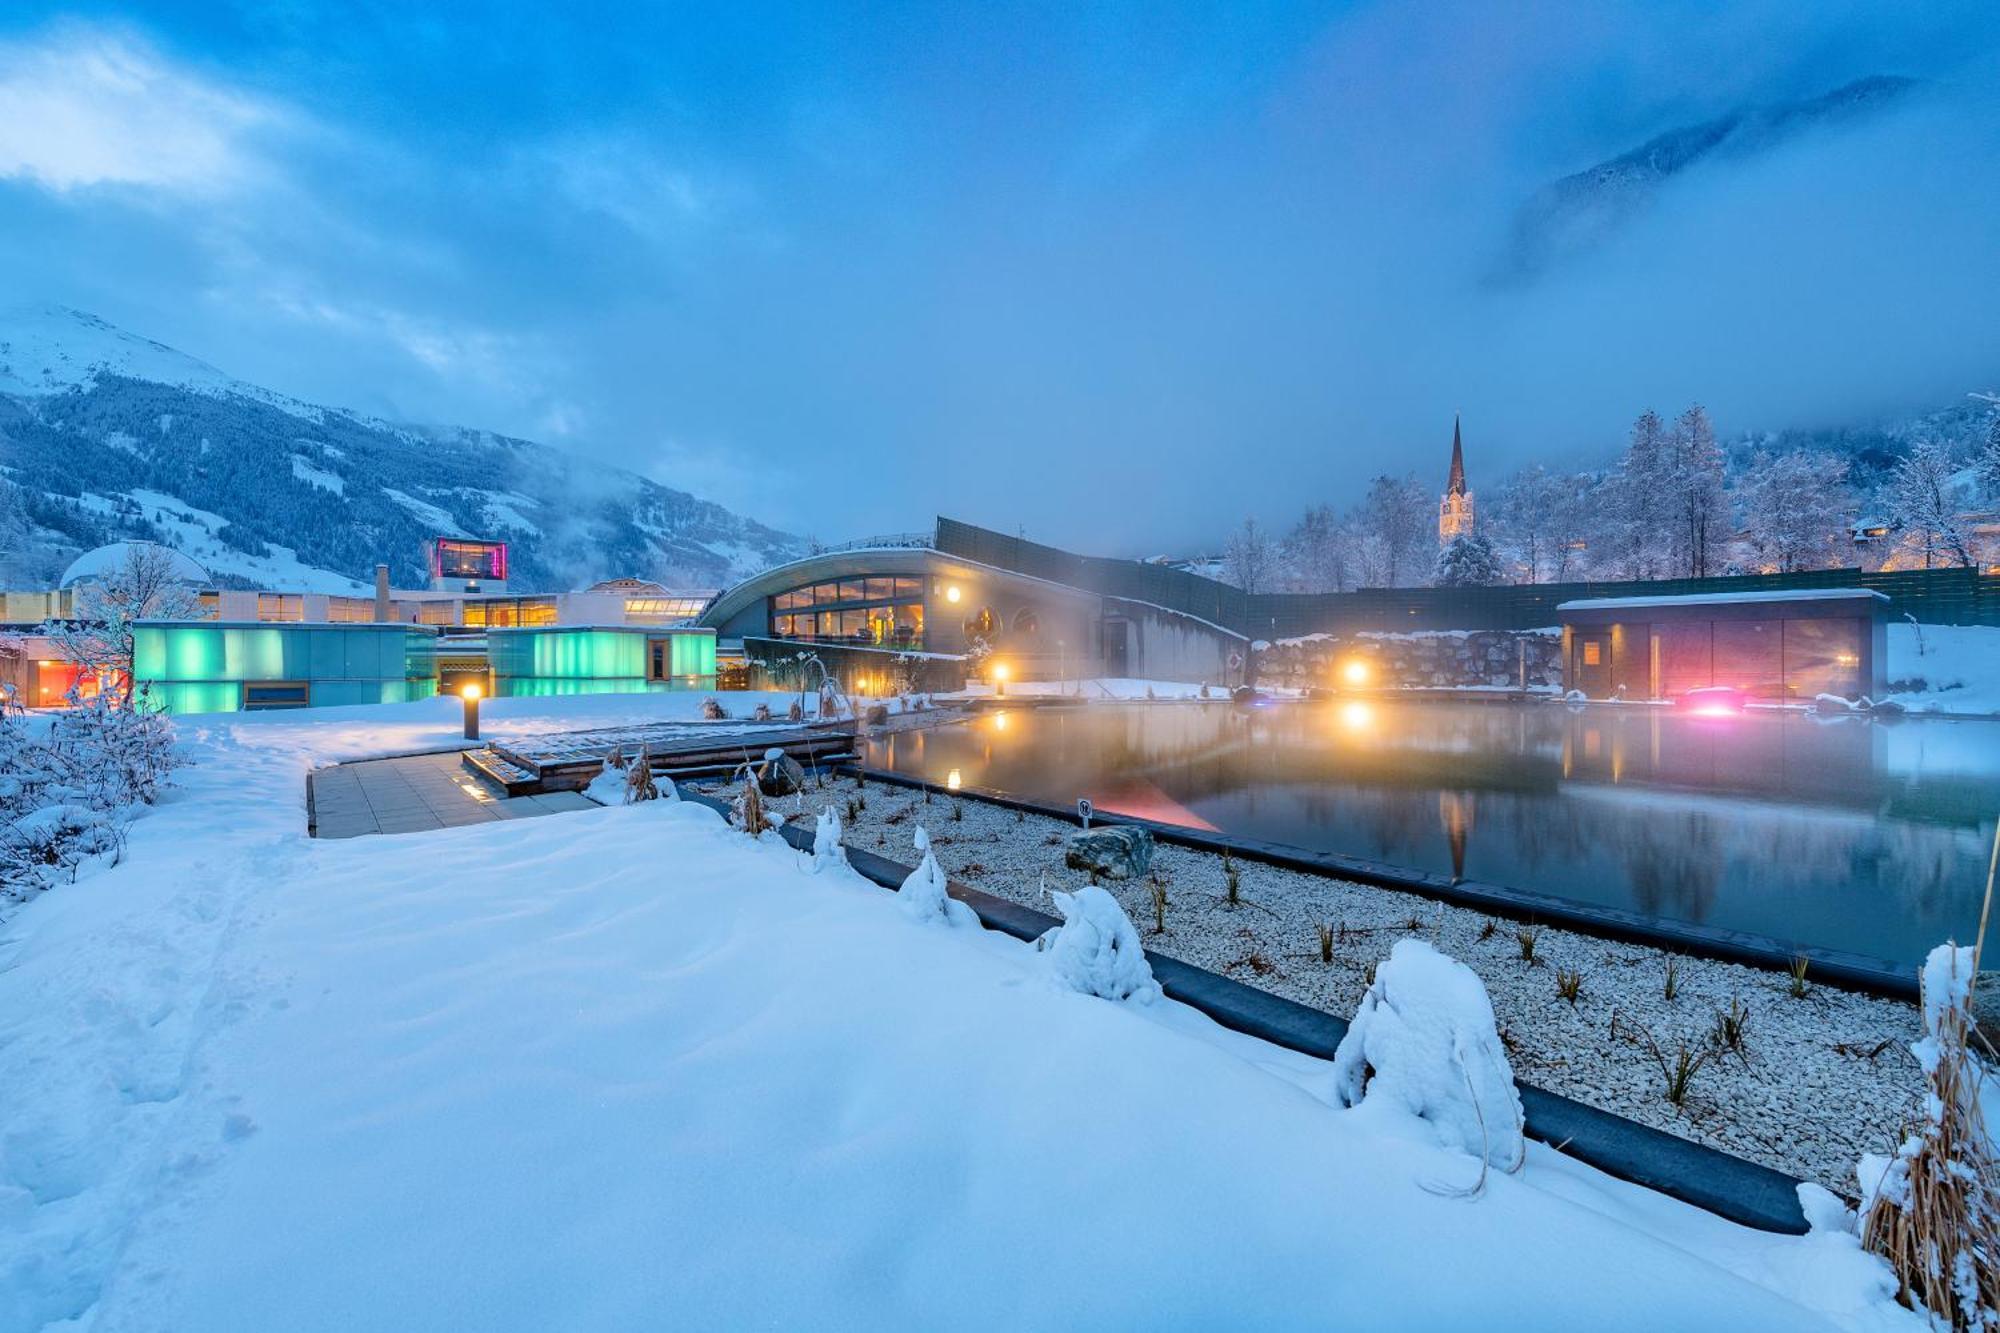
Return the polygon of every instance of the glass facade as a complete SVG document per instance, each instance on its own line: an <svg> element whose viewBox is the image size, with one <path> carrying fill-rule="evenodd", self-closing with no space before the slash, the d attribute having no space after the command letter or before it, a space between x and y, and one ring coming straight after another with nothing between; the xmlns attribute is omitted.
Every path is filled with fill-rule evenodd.
<svg viewBox="0 0 2000 1333"><path fill-rule="evenodd" d="M643 692L651 689L714 688L716 669L715 636L711 630L654 632L609 628L514 629L488 636L488 654L496 696L541 696Z"/></svg>
<svg viewBox="0 0 2000 1333"><path fill-rule="evenodd" d="M804 585L771 598L771 635L776 638L871 647L920 650L924 647L924 611L921 579L916 576L875 576Z"/></svg>
<svg viewBox="0 0 2000 1333"><path fill-rule="evenodd" d="M555 599L544 597L466 599L463 605L463 624L467 626L500 628L548 626L557 624L558 612Z"/></svg>
<svg viewBox="0 0 2000 1333"><path fill-rule="evenodd" d="M134 679L149 687L150 697L171 713L234 711L259 704L328 706L404 702L436 693L427 658L431 635L399 625L267 625L180 622L138 625L134 631Z"/></svg>
<svg viewBox="0 0 2000 1333"><path fill-rule="evenodd" d="M1728 685L1759 699L1804 701L1824 692L1854 698L1865 692L1861 666L1869 622L1855 617L1701 620L1652 625L1654 693L1670 699L1697 688Z"/></svg>

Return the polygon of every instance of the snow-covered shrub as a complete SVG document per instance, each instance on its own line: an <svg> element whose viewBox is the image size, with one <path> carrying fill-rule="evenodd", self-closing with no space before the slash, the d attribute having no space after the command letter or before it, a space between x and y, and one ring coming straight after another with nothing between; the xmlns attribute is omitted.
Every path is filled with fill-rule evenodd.
<svg viewBox="0 0 2000 1333"><path fill-rule="evenodd" d="M630 804L656 799L661 795L652 770L649 750L642 746L638 755L627 768L625 776L624 802Z"/></svg>
<svg viewBox="0 0 2000 1333"><path fill-rule="evenodd" d="M1375 975L1334 1058L1335 1094L1346 1107L1382 1098L1432 1125L1444 1146L1462 1150L1503 1171L1517 1171L1524 1163L1523 1111L1485 987L1471 970L1419 939L1399 941Z"/></svg>
<svg viewBox="0 0 2000 1333"><path fill-rule="evenodd" d="M1955 1330L2000 1329L2000 1166L1981 1113L1980 1090L1988 1072L1972 1049L1971 995L1977 961L1976 949L1944 945L1932 950L1921 973L1924 1036L1910 1046L1926 1078L1926 1094L1917 1116L1894 1155L1865 1155L1857 1167L1863 1247L1885 1258L1896 1274L1899 1302L1926 1311Z"/></svg>
<svg viewBox="0 0 2000 1333"><path fill-rule="evenodd" d="M977 916L969 907L949 896L947 877L934 855L927 832L920 825L914 832L914 846L922 854L919 864L898 889L899 902L911 918L923 922L940 922L953 925L977 925Z"/></svg>
<svg viewBox="0 0 2000 1333"><path fill-rule="evenodd" d="M755 773L747 768L739 771L744 779L742 789L732 803L730 822L736 827L750 833L753 837L760 836L766 831L777 827L777 822L771 819L765 811L762 794Z"/></svg>
<svg viewBox="0 0 2000 1333"><path fill-rule="evenodd" d="M760 702L752 709L751 720L759 722L768 722L773 719L768 702Z"/></svg>
<svg viewBox="0 0 2000 1333"><path fill-rule="evenodd" d="M73 879L84 861L94 857L119 858L132 807L154 801L177 763L171 723L152 706L143 687L129 697L100 696L53 715L43 735L30 734L18 709L0 705L0 900L17 900L58 880Z"/></svg>
<svg viewBox="0 0 2000 1333"><path fill-rule="evenodd" d="M813 873L821 873L833 865L846 865L846 853L841 841L842 830L838 814L829 806L820 812L816 822L813 846Z"/></svg>
<svg viewBox="0 0 2000 1333"><path fill-rule="evenodd" d="M727 711L719 701L711 697L703 700L700 709L701 718L713 721L727 719L728 715Z"/></svg>
<svg viewBox="0 0 2000 1333"><path fill-rule="evenodd" d="M1064 922L1037 940L1037 948L1048 953L1051 971L1056 980L1069 989L1108 999L1151 1002L1163 994L1146 959L1136 930L1113 895L1094 884L1072 893L1052 891L1050 895Z"/></svg>

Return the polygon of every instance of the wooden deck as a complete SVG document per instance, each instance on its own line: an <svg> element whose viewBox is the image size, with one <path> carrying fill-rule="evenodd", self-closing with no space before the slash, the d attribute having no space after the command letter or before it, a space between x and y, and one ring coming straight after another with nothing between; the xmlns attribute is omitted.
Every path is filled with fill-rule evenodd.
<svg viewBox="0 0 2000 1333"><path fill-rule="evenodd" d="M659 724L558 733L493 743L484 749L464 751L463 763L513 795L580 789L599 773L605 758L616 747L630 759L644 750L654 771L675 778L723 775L775 748L808 765L854 755L856 734L851 728L800 726L793 724Z"/></svg>

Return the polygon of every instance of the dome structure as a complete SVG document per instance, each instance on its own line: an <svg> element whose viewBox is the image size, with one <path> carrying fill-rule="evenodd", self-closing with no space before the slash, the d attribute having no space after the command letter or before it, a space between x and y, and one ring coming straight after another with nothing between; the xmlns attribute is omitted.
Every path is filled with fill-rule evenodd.
<svg viewBox="0 0 2000 1333"><path fill-rule="evenodd" d="M196 586L206 586L212 582L212 576L200 563L177 549L144 540L129 540L110 543L82 554L65 569L59 581L59 588L68 589L80 583L100 581L107 575L124 567L136 551L162 552L172 576L182 582Z"/></svg>
<svg viewBox="0 0 2000 1333"><path fill-rule="evenodd" d="M595 593L618 593L635 596L670 596L670 592L665 586L655 581L626 576L606 579L592 585L583 591Z"/></svg>

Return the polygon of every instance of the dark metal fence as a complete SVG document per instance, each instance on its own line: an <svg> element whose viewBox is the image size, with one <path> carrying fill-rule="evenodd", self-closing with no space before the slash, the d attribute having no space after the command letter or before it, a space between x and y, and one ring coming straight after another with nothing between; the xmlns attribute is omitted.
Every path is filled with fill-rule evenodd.
<svg viewBox="0 0 2000 1333"><path fill-rule="evenodd" d="M1132 561L1082 556L942 517L938 518L935 545L939 551L1010 571L1183 612L1265 640L1344 630L1528 629L1558 624L1557 606L1565 601L1596 597L1681 595L1855 587L1879 591L1890 598L1890 614L1932 624L2000 626L2000 577L1965 567L1868 573L1857 569L1648 581L1614 580L1467 588L1366 589L1330 594L1246 594L1232 586L1188 572Z"/></svg>

